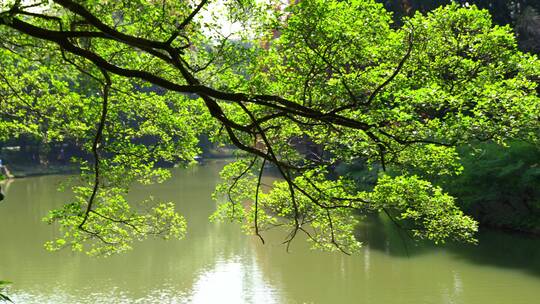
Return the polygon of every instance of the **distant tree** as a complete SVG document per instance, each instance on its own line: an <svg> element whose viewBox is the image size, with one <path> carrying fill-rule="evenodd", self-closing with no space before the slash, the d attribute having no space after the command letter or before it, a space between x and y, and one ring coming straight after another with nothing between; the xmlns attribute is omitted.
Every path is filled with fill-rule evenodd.
<svg viewBox="0 0 540 304"><path fill-rule="evenodd" d="M516 31L518 35L519 44L521 48L525 51L532 52L538 54L540 53L540 7L536 8L529 6L524 9L517 17L516 24Z"/></svg>
<svg viewBox="0 0 540 304"><path fill-rule="evenodd" d="M93 162L81 161L83 179L73 188L77 198L62 208L51 212L46 221L60 224L63 235L47 244L51 250L67 246L94 254L108 254L129 249L131 241L153 235L182 238L187 225L171 203L126 201L127 188L134 182L162 181L170 173L154 165L157 160L190 161L197 153L197 134L209 133L214 141L233 144L245 154L223 170L217 196L224 194L228 200L220 204L213 219L231 219L244 223L247 230L263 239L262 231L275 227L288 228L287 245L300 233L306 234L316 248L352 252L361 246L353 235L357 211L383 212L417 237L440 242L450 239L473 242L477 224L457 208L453 197L412 173L411 169L442 175L459 174L461 167L455 147L477 139L503 142L514 137L536 140L539 114L538 82L540 63L537 57L519 51L510 27L493 26L489 12L454 4L404 19L401 26L393 26L391 14L374 1L348 1L310 0L286 7L278 3L262 4L257 1L225 1L223 5L203 0L195 5L189 1L52 1L5 1L0 9L2 97L0 130L9 137L31 132L47 140L70 137L93 155ZM350 176L333 177L328 171L338 163L348 163L362 158L371 169L382 171L373 189L360 191ZM274 164L282 178L266 193L260 188L264 164ZM305 138L320 148L302 153L293 143ZM157 86L163 89L159 94L150 89Z"/></svg>
<svg viewBox="0 0 540 304"><path fill-rule="evenodd" d="M530 0L514 0L510 1L506 0L446 0L442 1L438 0L378 0L388 9L395 13L394 19L400 22L403 16L408 16L413 14L417 11L426 13L441 6L447 5L453 2L463 5L475 5L482 9L486 9L490 12L495 23L501 25L509 25L513 26L518 37L518 42L522 50L536 53L540 53L540 25L538 20L540 20L540 1Z"/></svg>
<svg viewBox="0 0 540 304"><path fill-rule="evenodd" d="M461 153L465 155L462 161L465 171L459 176L452 178L443 178L445 187L451 194L456 196L458 203L467 214L471 214L482 223L490 226L532 232L540 232L540 177L540 146L522 142L512 142L509 147L503 147L490 143L482 143L474 146L474 152L470 148Z"/></svg>

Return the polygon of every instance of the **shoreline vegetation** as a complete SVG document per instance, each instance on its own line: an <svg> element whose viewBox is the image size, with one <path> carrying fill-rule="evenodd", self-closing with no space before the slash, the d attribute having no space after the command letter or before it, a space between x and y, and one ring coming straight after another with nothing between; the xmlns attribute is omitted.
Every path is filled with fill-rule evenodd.
<svg viewBox="0 0 540 304"><path fill-rule="evenodd" d="M43 176L61 174L76 174L81 171L78 166L73 164L55 165L47 165L49 166L41 165L32 165L14 164L16 165L5 166L8 167L12 174L14 179Z"/></svg>
<svg viewBox="0 0 540 304"><path fill-rule="evenodd" d="M455 180L440 180L436 183L445 184L453 195L466 198L458 200L459 207L467 214L472 216L479 221L481 228L498 231L535 236L540 236L540 218L537 214L511 213L519 209L512 204L522 205L531 204L527 211L537 212L539 208L534 203L535 195L531 193L538 172L528 172L537 169L538 165L533 154L538 153L538 149L532 145L524 143L515 143L509 147L504 148L493 144L483 144L483 152L479 155L465 155L471 151L464 152L465 165L464 173ZM15 179L51 175L78 174L81 170L76 164L68 163L61 164L51 163L47 165L34 165L24 164L19 161L8 166ZM492 195L482 195L487 189L481 185L474 184L471 179L478 181L488 181L494 185L507 183L503 174L497 177L488 168L499 172L514 173L518 175L531 175L533 179L528 178L530 185L522 182L522 187L513 187L509 190L499 186ZM230 147L208 148L196 159L200 164L206 161L233 158L236 150ZM354 167L336 168L337 175L348 174L365 183L376 183L377 176L372 172L367 171L359 165ZM521 191L528 195L531 201L524 203L522 199L517 203L508 200L507 197L519 198L522 193L514 193L510 190ZM494 213L486 210L490 205L498 211L501 204L508 207L504 215ZM0 179L0 183L4 183L5 179ZM494 160L499 160L496 165L494 164ZM515 166L518 162L522 166ZM487 176L477 176L483 174Z"/></svg>
<svg viewBox="0 0 540 304"><path fill-rule="evenodd" d="M80 168L78 164L65 161L55 161L54 159L50 159L45 163L34 163L26 161L17 155L13 154L7 157L3 157L0 159L7 160L3 167L7 168L12 175L12 178L21 178L61 174L76 174L80 173ZM198 161L209 159L222 159L234 157L234 153L236 150L230 147L219 147L215 148L205 148L202 154L194 158ZM9 177L2 170L0 173L0 181ZM168 163L166 164L162 164L161 167L170 167L174 165Z"/></svg>
<svg viewBox="0 0 540 304"><path fill-rule="evenodd" d="M442 187L446 192L455 197L457 206L466 214L474 218L483 227L499 230L536 235L540 235L540 179L540 147L536 144L524 141L510 141L507 146L502 146L493 142L480 142L467 146L463 146L458 149L463 168L460 174L453 176L441 176L436 173L424 176L421 172L414 172L436 185ZM338 175L349 175L362 185L375 185L377 181L377 173L370 169L360 161L351 166L345 166L338 168Z"/></svg>

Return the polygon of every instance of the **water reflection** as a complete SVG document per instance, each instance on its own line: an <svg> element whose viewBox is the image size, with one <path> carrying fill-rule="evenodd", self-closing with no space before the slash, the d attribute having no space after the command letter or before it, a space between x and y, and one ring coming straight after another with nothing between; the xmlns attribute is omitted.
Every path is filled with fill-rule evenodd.
<svg viewBox="0 0 540 304"><path fill-rule="evenodd" d="M383 215L365 216L365 220L357 227L356 235L358 239L368 244L371 249L381 251L391 256L405 258L429 254L439 251L444 251L451 254L453 258L463 262L501 268L509 268L540 277L540 238L535 236L481 229L477 236L479 241L478 245L455 243L451 242L443 246L436 246L428 242L416 241L409 238L394 225Z"/></svg>
<svg viewBox="0 0 540 304"><path fill-rule="evenodd" d="M276 290L263 279L261 272L254 260L250 261L243 261L239 256L227 261L218 261L213 269L203 272L195 283L190 298L190 302L195 303L241 303L245 302L252 303L281 303L276 296L277 294Z"/></svg>
<svg viewBox="0 0 540 304"><path fill-rule="evenodd" d="M66 177L54 176L16 180L9 186L7 199L0 204L0 278L6 278L16 282L10 292L16 303L366 303L386 304L411 303L490 303L536 303L540 286L540 245L537 239L491 232L480 233L480 246L471 246L452 244L443 248L409 242L406 250L394 227L382 217L370 217L358 227L358 234L365 246L360 253L352 256L310 251L307 244L299 239L293 244L290 254L286 252L282 242L284 235L276 231L265 234L267 244L263 246L257 238L242 235L237 225L208 223L208 217L216 207L210 196L223 163L212 163L205 166L177 171L170 182L149 187L138 187L131 192L132 197L141 199L151 195L159 199L177 202L178 210L187 217L189 230L185 241L172 241L150 240L136 244L134 250L126 254L105 259L96 259L65 251L52 254L43 250L42 243L54 235L54 229L41 223L40 219L49 209L69 199L69 194L55 192L57 184Z"/></svg>

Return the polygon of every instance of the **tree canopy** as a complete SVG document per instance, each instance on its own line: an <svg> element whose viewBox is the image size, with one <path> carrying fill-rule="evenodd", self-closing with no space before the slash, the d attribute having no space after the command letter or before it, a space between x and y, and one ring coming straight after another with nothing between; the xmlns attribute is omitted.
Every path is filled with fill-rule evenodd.
<svg viewBox="0 0 540 304"><path fill-rule="evenodd" d="M4 1L0 6L0 101L0 136L5 139L28 133L46 143L70 139L80 144L93 158L78 160L82 169L81 179L73 182L74 200L58 210L51 211L46 221L59 224L61 234L47 245L51 250L67 247L92 254L109 254L129 249L132 241L152 235L180 239L186 232L185 218L175 212L173 202L127 201L128 187L135 182L162 182L170 173L156 164L160 161L190 163L198 152L198 134L210 134L213 141L235 145L240 151L238 160L226 166L215 194L220 203L213 219L229 219L243 223L247 231L264 239L264 230L279 227L287 229L287 245L301 232L318 248L351 252L361 247L353 235L359 212L383 212L417 237L442 242L449 239L473 242L477 224L456 207L454 198L424 179L425 175L457 175L462 170L456 147L476 141L492 140L502 143L515 138L537 141L540 106L537 90L540 77L540 62L536 56L519 51L511 27L494 25L488 12L472 6L453 4L403 19L401 26L394 25L391 14L375 1L304 0L294 4L254 1L94 1L57 0L51 1ZM352 163L361 160L379 175L375 185L361 188L351 176L332 174L336 165ZM261 186L262 170L271 163L282 178L264 192ZM305 142L318 148L299 149Z"/></svg>

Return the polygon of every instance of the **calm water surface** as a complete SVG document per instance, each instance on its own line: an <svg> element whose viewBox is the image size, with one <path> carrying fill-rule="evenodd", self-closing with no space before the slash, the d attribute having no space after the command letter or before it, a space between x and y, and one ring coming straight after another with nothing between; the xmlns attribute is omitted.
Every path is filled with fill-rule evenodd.
<svg viewBox="0 0 540 304"><path fill-rule="evenodd" d="M296 303L375 303L380 304L407 303L535 304L540 302L540 239L494 232L480 233L480 246L450 245L443 247L405 245L396 230L383 218L371 218L358 228L358 235L366 244L361 252L353 256L309 251L303 240L297 239L288 254L280 243L283 234L274 233L266 236L267 244L263 246L255 237L243 235L235 224L209 224L208 217L216 207L209 197L218 179L218 173L224 162L213 162L203 166L175 171L174 177L165 184L135 188L130 195L141 198L151 195L159 199L174 201L188 220L188 236L182 241L149 240L135 245L134 251L109 258L93 258L67 251L48 253L43 248L43 243L54 236L54 229L40 221L48 210L68 200L69 194L56 192L56 187L66 176L49 176L15 180L7 186L7 199L0 203L0 278L15 281L8 293L16 303Z"/></svg>

